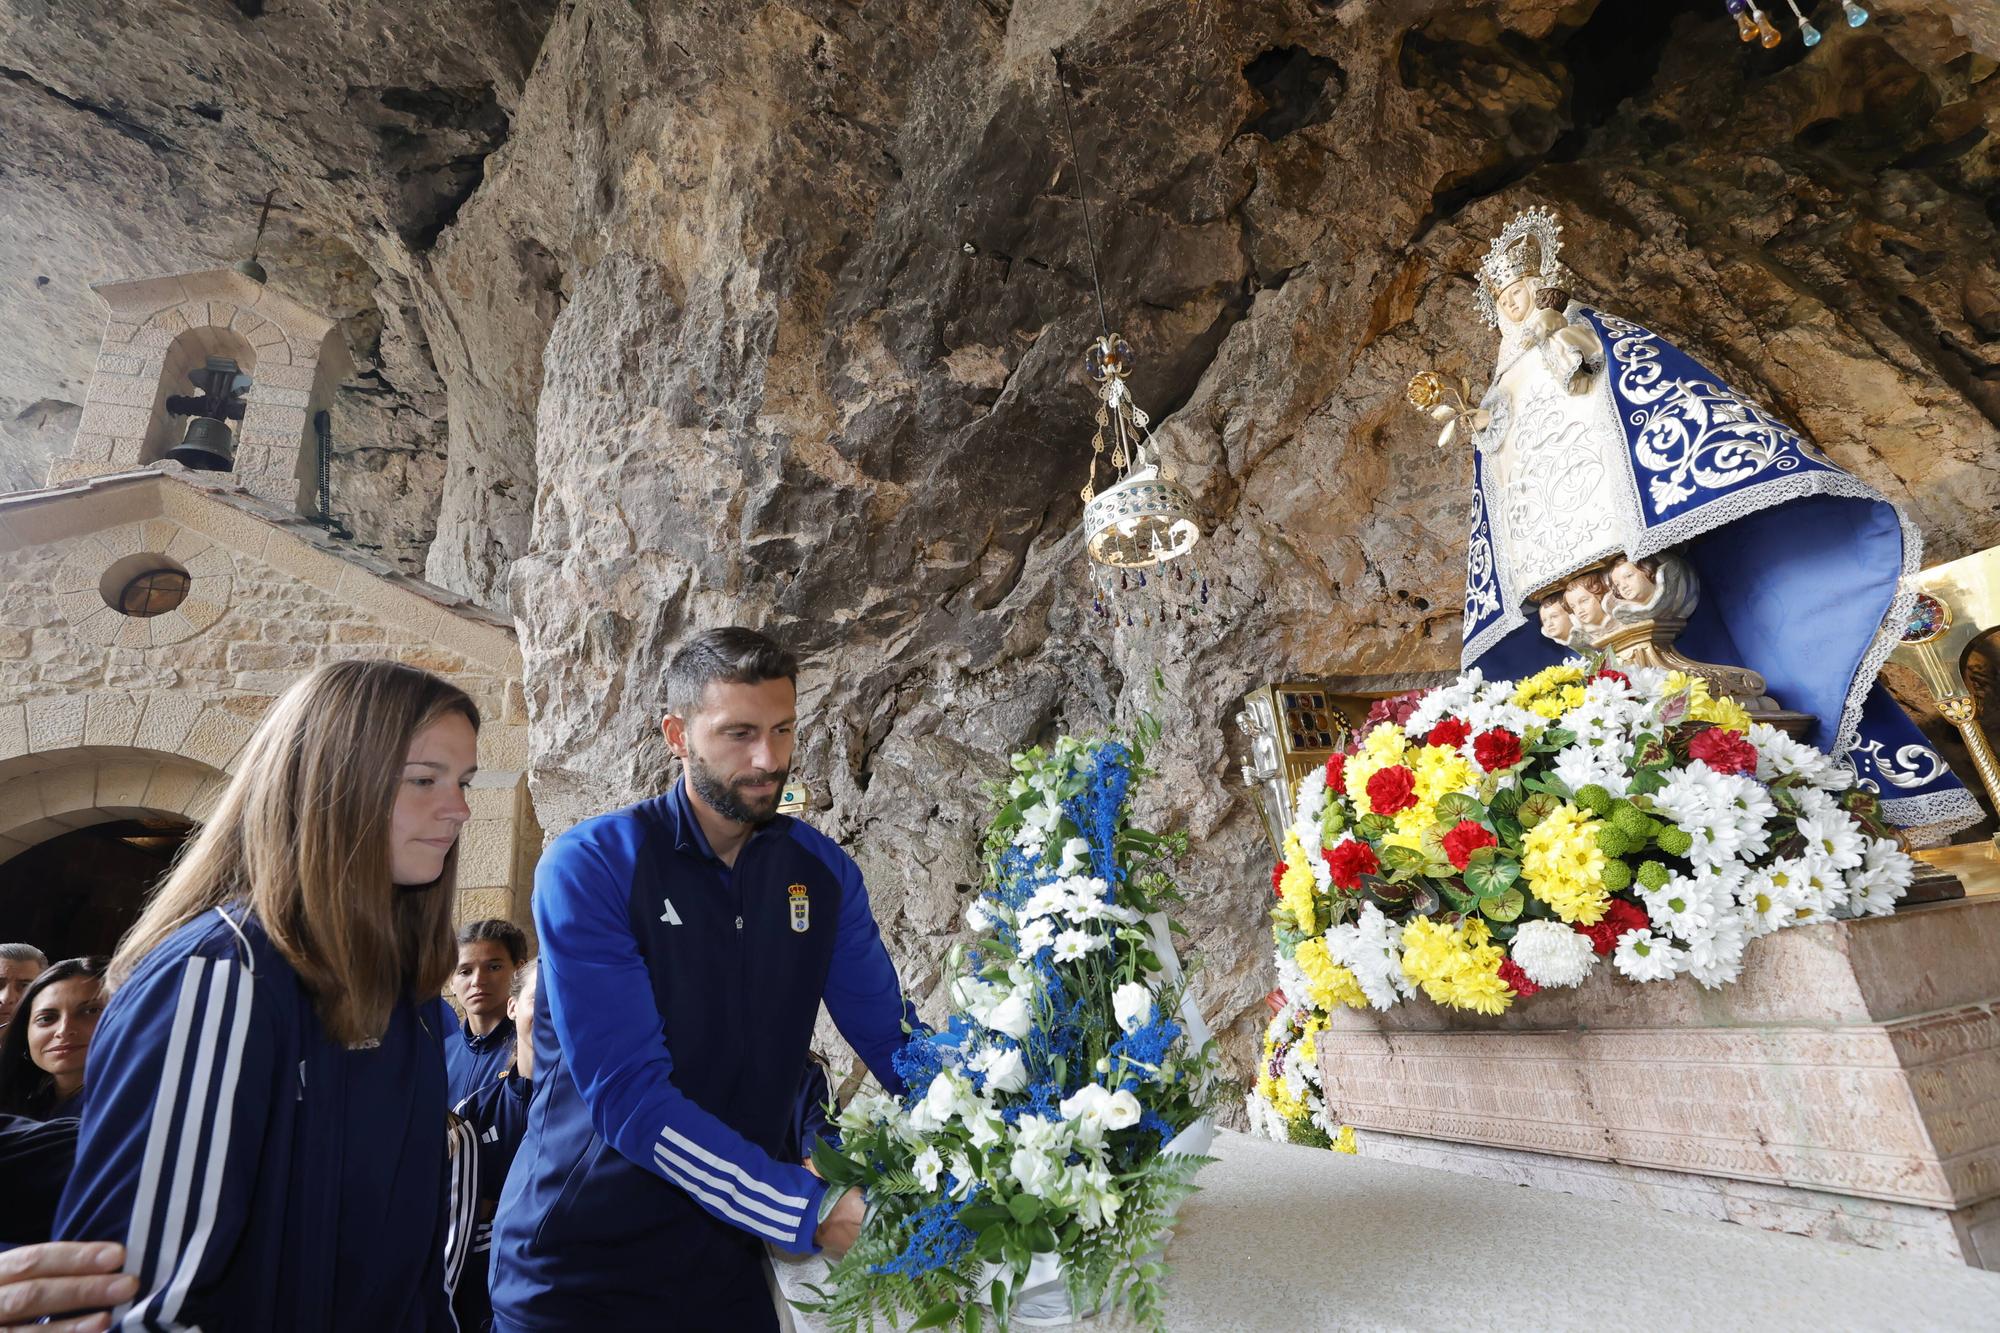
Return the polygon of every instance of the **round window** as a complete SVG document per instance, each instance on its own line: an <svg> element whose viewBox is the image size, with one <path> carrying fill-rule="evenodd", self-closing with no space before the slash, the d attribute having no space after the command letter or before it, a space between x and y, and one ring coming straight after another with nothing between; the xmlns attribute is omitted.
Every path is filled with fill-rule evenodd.
<svg viewBox="0 0 2000 1333"><path fill-rule="evenodd" d="M118 595L117 609L129 617L152 617L177 608L186 598L190 582L187 572L172 568L157 568L140 573L124 585Z"/></svg>

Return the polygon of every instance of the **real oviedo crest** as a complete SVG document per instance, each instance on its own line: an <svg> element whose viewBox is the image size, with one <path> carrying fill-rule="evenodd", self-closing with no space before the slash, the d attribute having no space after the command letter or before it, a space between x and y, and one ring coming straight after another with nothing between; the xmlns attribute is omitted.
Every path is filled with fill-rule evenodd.
<svg viewBox="0 0 2000 1333"><path fill-rule="evenodd" d="M792 884L787 890L790 908L790 926L794 933L805 933L809 928L809 914L810 906L807 886L801 884Z"/></svg>

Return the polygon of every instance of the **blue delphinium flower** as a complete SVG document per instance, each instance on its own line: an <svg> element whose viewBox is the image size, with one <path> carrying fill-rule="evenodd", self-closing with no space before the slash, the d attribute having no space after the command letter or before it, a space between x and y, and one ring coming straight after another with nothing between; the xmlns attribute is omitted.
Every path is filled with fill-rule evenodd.
<svg viewBox="0 0 2000 1333"><path fill-rule="evenodd" d="M976 1235L957 1218L963 1204L947 1196L909 1218L910 1237L905 1249L894 1259L872 1266L870 1272L877 1274L897 1273L912 1278L955 1264L975 1242Z"/></svg>

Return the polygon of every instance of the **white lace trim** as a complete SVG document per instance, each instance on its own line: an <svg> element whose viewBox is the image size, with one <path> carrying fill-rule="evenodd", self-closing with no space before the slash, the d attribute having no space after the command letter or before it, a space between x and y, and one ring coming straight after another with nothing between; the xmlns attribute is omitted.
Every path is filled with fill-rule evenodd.
<svg viewBox="0 0 2000 1333"><path fill-rule="evenodd" d="M1913 846L1926 847L1941 844L1953 834L1978 822L1985 817L1985 812L1971 792L1962 787L1954 790L1918 796L1881 800L1883 816L1891 823L1900 827Z"/></svg>

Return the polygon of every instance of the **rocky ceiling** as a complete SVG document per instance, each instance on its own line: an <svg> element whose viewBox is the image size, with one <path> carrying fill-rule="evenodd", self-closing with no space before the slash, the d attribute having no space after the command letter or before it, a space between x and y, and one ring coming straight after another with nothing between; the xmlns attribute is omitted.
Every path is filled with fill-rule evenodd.
<svg viewBox="0 0 2000 1333"><path fill-rule="evenodd" d="M811 653L801 768L874 882L878 912L916 990L928 990L973 878L982 796L1009 749L1155 701L1168 726L1153 802L1197 836L1188 884L1208 1006L1244 1050L1266 986L1262 833L1229 761L1236 697L1262 680L1310 670L1393 677L1455 662L1468 466L1399 403L1408 375L1427 364L1482 380L1492 347L1472 312L1472 271L1490 233L1528 201L1558 208L1585 291L1697 350L1911 510L1940 558L2000 541L2000 77L2000 17L1986 0L1879 0L1874 23L1850 32L1826 3L1819 49L1743 47L1713 1L1511 0L1484 6L1433 0L904 0L585 0L556 4L190 0L157 6L16 4L0 22L0 283L5 484L29 485L71 428L100 323L88 282L240 258L268 190L278 205L262 250L277 286L340 315L361 372L343 391L337 486L362 540L518 616L528 663L540 811L552 828L659 782L652 686L677 634L717 619L770 625ZM1092 408L1077 362L1094 325L1076 174L1062 150L1050 50L1068 51L1111 314L1142 358L1136 388L1204 508L1212 605L1197 621L1126 627L1092 615L1075 538Z"/></svg>

